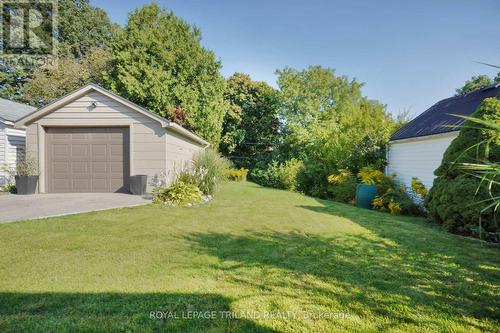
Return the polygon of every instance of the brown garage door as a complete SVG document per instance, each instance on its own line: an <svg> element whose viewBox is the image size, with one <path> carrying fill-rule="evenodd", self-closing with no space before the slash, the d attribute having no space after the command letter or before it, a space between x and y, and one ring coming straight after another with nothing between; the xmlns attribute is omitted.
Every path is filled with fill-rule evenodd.
<svg viewBox="0 0 500 333"><path fill-rule="evenodd" d="M48 128L46 138L46 157L48 192L54 193L69 192L128 192L129 162L129 149L128 128Z"/></svg>

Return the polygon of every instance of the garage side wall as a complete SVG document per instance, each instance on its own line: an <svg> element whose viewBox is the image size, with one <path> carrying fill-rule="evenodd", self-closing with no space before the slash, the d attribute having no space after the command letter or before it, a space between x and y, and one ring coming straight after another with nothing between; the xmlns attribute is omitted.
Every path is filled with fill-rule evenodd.
<svg viewBox="0 0 500 333"><path fill-rule="evenodd" d="M76 99L30 124L27 128L27 151L38 160L40 175L39 192L46 192L45 151L45 128L52 127L128 127L130 135L130 175L147 174L149 181L159 176L166 167L166 141L167 133L160 123L130 108L111 98L96 91L92 91ZM150 185L147 190L152 190ZM95 107L91 104L95 101Z"/></svg>
<svg viewBox="0 0 500 333"><path fill-rule="evenodd" d="M176 173L177 173L184 168L189 167L192 163L194 156L203 150L205 148L197 143L171 130L167 130L167 135L166 139L167 143L166 148L167 157L166 161L167 180L170 184L174 180Z"/></svg>
<svg viewBox="0 0 500 333"><path fill-rule="evenodd" d="M425 185L428 188L432 187L433 181L435 177L434 172L440 165L445 151L453 140L458 134L458 132L453 132L442 135L431 136L394 141L389 144L388 157L387 174L396 174L398 180L407 186L411 185L412 177L418 177Z"/></svg>

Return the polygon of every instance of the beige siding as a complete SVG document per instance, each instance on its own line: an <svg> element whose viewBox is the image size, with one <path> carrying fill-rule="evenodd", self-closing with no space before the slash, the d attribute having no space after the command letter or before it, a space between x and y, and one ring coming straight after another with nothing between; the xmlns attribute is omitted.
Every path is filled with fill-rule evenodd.
<svg viewBox="0 0 500 333"><path fill-rule="evenodd" d="M144 123L134 123L132 130L132 138L134 145L131 147L133 159L132 166L134 175L144 174L148 175L148 191L151 191L152 188L165 169L166 163L166 131L161 127L159 123L146 122Z"/></svg>
<svg viewBox="0 0 500 333"><path fill-rule="evenodd" d="M188 139L181 135L170 130L167 130L167 177L168 181L172 181L172 180L175 175L179 170L189 166L193 159L194 155L203 150L202 146Z"/></svg>
<svg viewBox="0 0 500 333"><path fill-rule="evenodd" d="M168 181L172 180L176 169L178 170L191 162L194 154L203 149L201 145L172 130L163 128L159 122L97 91L92 91L60 107L54 111L39 118L27 127L27 144L28 152L39 158L39 162L41 174L40 185L40 191L44 192L46 190L44 177L46 177L44 170L45 142L45 128L53 126L74 127L117 126L130 128L130 175L148 174L148 190L151 191L153 184L160 179L164 174L168 176ZM95 102L95 108L90 107L91 102Z"/></svg>
<svg viewBox="0 0 500 333"><path fill-rule="evenodd" d="M26 130L26 154L32 158L38 160L38 125L39 124L36 123L29 125Z"/></svg>
<svg viewBox="0 0 500 333"><path fill-rule="evenodd" d="M91 92L65 105L53 112L45 116L43 120L53 120L60 119L76 121L87 120L93 120L98 119L108 123L112 124L114 120L121 120L135 122L145 122L150 123L152 120L141 114L108 97L97 92ZM90 108L91 102L96 102L96 108Z"/></svg>
<svg viewBox="0 0 500 333"><path fill-rule="evenodd" d="M388 155L388 160L387 173L391 174L395 173L398 179L407 186L410 186L412 177L417 177L429 188L431 187L434 179L434 171L441 163L443 155L453 139L458 135L456 131L442 135L438 135L391 142L389 146Z"/></svg>
<svg viewBox="0 0 500 333"><path fill-rule="evenodd" d="M146 174L150 180L162 173L166 165L165 131L159 123L116 101L98 92L93 91L79 98L40 118L37 123L43 127L58 126L76 127L109 126L130 127L130 174ZM34 154L38 155L38 140L44 136L38 134L38 124L32 124L28 126L27 141L28 149ZM89 108L91 102L96 102L96 108ZM43 160L40 166L42 172L44 171ZM45 191L45 186L40 190ZM150 185L147 190L152 190ZM43 173L40 177L46 177ZM43 142L40 146L44 146Z"/></svg>
<svg viewBox="0 0 500 333"><path fill-rule="evenodd" d="M38 131L38 124L34 123L27 126L26 131L26 138L25 136L26 144L26 155L30 158L38 162L38 166L39 176L41 178L45 176L44 168L40 164L39 155L38 150L39 152ZM40 186L40 182L44 183L43 179L39 179L38 188L39 190Z"/></svg>

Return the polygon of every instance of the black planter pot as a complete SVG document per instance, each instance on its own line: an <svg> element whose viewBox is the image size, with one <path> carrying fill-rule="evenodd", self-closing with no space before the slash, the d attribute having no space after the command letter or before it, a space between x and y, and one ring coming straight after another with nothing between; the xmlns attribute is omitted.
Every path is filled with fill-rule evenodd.
<svg viewBox="0 0 500 333"><path fill-rule="evenodd" d="M129 177L129 181L130 191L133 195L142 195L146 194L147 179L147 175L135 175Z"/></svg>
<svg viewBox="0 0 500 333"><path fill-rule="evenodd" d="M17 193L23 195L32 194L36 193L36 190L39 176L15 176L15 181L16 185Z"/></svg>

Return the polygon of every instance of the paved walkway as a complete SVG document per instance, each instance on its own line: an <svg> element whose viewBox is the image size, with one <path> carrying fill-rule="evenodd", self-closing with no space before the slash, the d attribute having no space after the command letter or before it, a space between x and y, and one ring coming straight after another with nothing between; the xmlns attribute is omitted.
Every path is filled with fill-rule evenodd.
<svg viewBox="0 0 500 333"><path fill-rule="evenodd" d="M0 223L12 222L14 221L40 218L54 216L66 215L85 212L132 206L151 203L151 200L140 196L118 193L72 193L68 194L46 194L24 195L0 195Z"/></svg>

